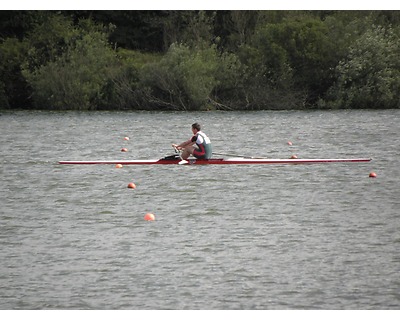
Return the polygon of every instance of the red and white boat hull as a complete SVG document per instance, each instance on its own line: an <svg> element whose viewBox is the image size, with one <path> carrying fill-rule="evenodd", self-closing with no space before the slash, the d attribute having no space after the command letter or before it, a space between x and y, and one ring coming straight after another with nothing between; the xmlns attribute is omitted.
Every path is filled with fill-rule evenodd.
<svg viewBox="0 0 400 320"><path fill-rule="evenodd" d="M133 165L170 165L174 164L193 165L237 165L244 164L248 165L257 164L259 165L264 164L315 164L332 163L355 162L368 162L372 160L371 158L328 159L276 159L254 158L215 158L206 160L202 159L188 159L187 162L182 163L181 159L176 159L143 160L109 160L87 161L60 161L59 164L68 165L89 165L110 164Z"/></svg>

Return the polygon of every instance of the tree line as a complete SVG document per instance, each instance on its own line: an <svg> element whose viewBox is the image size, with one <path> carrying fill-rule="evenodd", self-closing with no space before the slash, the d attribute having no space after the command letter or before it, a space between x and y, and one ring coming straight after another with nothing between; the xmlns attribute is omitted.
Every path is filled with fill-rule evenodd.
<svg viewBox="0 0 400 320"><path fill-rule="evenodd" d="M88 110L225 110L298 109L315 108L400 108L400 11L0 11L0 109Z"/></svg>

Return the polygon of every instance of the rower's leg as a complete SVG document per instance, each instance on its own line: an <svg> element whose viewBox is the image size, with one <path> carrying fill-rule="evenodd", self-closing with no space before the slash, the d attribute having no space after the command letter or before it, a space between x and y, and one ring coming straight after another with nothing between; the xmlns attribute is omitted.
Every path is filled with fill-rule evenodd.
<svg viewBox="0 0 400 320"><path fill-rule="evenodd" d="M181 156L184 160L188 159L189 156L193 153L194 149L194 147L190 146L186 147L183 151Z"/></svg>
<svg viewBox="0 0 400 320"><path fill-rule="evenodd" d="M189 153L185 150L184 150L181 155L181 158L185 160L189 157L190 153Z"/></svg>

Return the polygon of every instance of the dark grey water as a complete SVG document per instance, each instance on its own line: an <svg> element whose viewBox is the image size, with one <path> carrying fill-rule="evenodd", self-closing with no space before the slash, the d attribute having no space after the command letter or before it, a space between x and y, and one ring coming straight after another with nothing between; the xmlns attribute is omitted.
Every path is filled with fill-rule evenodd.
<svg viewBox="0 0 400 320"><path fill-rule="evenodd" d="M400 111L384 111L343 111L224 113L77 113L11 112L0 115L0 201L0 309L400 309L400 270L399 129ZM114 166L60 166L58 160L155 159L171 153L170 143L178 143L190 137L190 124L196 121L203 123L205 132L211 137L215 151L273 158L287 158L294 154L304 158L373 157L372 163L329 164L304 166L127 166L117 170ZM146 212L155 213L156 221L146 222L143 218ZM126 188L129 181L138 185L135 190ZM372 170L379 176L375 179L367 177ZM119 152L123 146L130 150L126 153Z"/></svg>

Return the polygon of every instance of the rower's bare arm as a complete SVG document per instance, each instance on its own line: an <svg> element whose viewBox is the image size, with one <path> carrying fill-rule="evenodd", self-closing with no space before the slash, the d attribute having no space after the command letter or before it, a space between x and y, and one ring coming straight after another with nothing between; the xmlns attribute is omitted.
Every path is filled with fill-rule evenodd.
<svg viewBox="0 0 400 320"><path fill-rule="evenodd" d="M174 144L172 144L173 147L179 150L184 148L188 146L193 144L193 141L192 143L191 139L188 140L178 145Z"/></svg>

